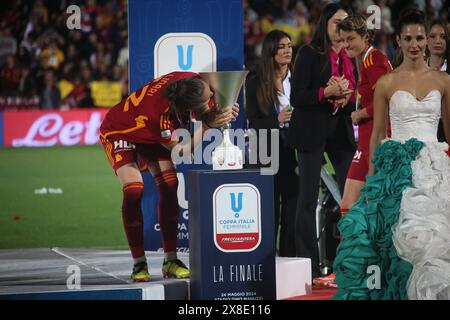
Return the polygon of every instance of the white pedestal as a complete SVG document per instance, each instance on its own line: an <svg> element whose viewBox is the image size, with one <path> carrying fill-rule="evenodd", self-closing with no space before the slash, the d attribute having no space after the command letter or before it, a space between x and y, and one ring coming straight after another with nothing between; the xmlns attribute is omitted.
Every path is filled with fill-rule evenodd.
<svg viewBox="0 0 450 320"><path fill-rule="evenodd" d="M312 290L311 288L312 284L311 259L307 258L298 258L276 257L276 286L277 300L289 298L302 295L311 294Z"/></svg>

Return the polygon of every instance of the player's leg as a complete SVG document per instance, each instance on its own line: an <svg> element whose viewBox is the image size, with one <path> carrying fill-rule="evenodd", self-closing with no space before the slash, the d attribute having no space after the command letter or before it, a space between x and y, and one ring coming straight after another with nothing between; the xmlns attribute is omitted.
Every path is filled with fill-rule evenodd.
<svg viewBox="0 0 450 320"><path fill-rule="evenodd" d="M143 218L141 208L141 202L144 185L141 174L135 162L124 165L117 169L116 173L122 186L123 197L122 208L122 219L129 247L133 258L134 264L133 271L131 277L134 282L145 282L150 280L144 248L144 241Z"/></svg>
<svg viewBox="0 0 450 320"><path fill-rule="evenodd" d="M159 194L158 213L158 220L160 225L165 259L162 270L164 277L185 278L190 276L189 270L177 257L176 249L178 228L179 212L179 208L177 194L178 183L176 170L171 160L161 159L160 160L147 163L149 170L153 177Z"/></svg>
<svg viewBox="0 0 450 320"><path fill-rule="evenodd" d="M358 199L361 193L360 190L365 184L365 177L368 171L368 165L367 156L362 154L361 152L357 151L355 154L353 159L345 181L343 196L340 204L341 216L342 217L347 213ZM333 273L329 275L324 277L314 279L314 284L327 287L337 287L335 280L335 275Z"/></svg>
<svg viewBox="0 0 450 320"><path fill-rule="evenodd" d="M366 185L364 181L357 180L348 178L346 181L344 190L344 194L340 205L341 211L341 216L344 216L358 199L361 193L360 191L363 186Z"/></svg>
<svg viewBox="0 0 450 320"><path fill-rule="evenodd" d="M150 281L144 249L143 230L143 221L141 209L141 202L143 187L143 181L139 170L136 164L137 158L137 154L135 150L135 145L127 141L121 140L112 140L101 138L107 157L121 184L123 197L122 206L122 217L124 228L129 246L134 262L134 266L131 278L135 281Z"/></svg>
<svg viewBox="0 0 450 320"><path fill-rule="evenodd" d="M178 185L177 174L175 167L171 160L171 152L159 144L154 144L150 145L137 145L136 149L138 152L139 160L145 162L146 166L153 177L159 194L158 211L158 219L160 226L165 258L163 266L163 275L168 277L187 278L190 274L188 269L177 257L176 249L178 229L179 211L177 192Z"/></svg>
<svg viewBox="0 0 450 320"><path fill-rule="evenodd" d="M368 171L368 155L364 154L360 151L356 151L350 167L348 171L347 178L345 184L344 191L342 199L340 206L341 210L341 216L343 216L350 210L353 205L358 199L361 193L360 190L365 184L365 177Z"/></svg>
<svg viewBox="0 0 450 320"><path fill-rule="evenodd" d="M143 239L143 221L141 209L141 203L143 187L142 177L136 163L128 163L116 170L116 173L122 186L123 199L122 206L122 217L126 235L133 259L145 259Z"/></svg>
<svg viewBox="0 0 450 320"><path fill-rule="evenodd" d="M343 217L357 200L360 194L360 189L364 186L365 182L357 180L347 178L345 183L344 192L340 205L341 217ZM313 283L316 285L326 287L337 287L335 280L335 275L336 274L332 273L326 276L313 279Z"/></svg>

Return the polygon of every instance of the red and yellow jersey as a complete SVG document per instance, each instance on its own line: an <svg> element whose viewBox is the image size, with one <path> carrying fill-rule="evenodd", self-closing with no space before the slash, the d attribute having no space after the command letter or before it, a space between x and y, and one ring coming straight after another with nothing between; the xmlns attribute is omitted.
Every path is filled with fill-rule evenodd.
<svg viewBox="0 0 450 320"><path fill-rule="evenodd" d="M111 139L123 140L134 143L143 144L148 144L166 142L170 141L173 131L181 125L171 110L168 100L164 97L163 93L168 84L172 83L185 78L196 77L200 77L197 73L187 72L173 72L155 79L130 95L115 106L107 113L100 128L100 136L102 140Z"/></svg>
<svg viewBox="0 0 450 320"><path fill-rule="evenodd" d="M358 92L361 109L365 108L368 114L373 117L373 97L377 81L381 76L393 70L392 67L387 57L380 51L371 47L368 50L362 63L359 77ZM373 126L372 118L370 118L359 124L358 139L358 147L361 152L368 154L369 152L369 148L370 138Z"/></svg>

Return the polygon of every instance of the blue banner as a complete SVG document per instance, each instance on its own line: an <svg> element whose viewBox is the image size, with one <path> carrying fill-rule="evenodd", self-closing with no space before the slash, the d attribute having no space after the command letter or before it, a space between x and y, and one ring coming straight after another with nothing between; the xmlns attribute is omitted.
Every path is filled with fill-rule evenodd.
<svg viewBox="0 0 450 320"><path fill-rule="evenodd" d="M210 72L215 71L242 70L244 62L243 13L243 5L242 0L178 0L174 1L156 0L128 0L129 9L128 16L129 23L130 91L135 91L156 77L174 71ZM161 242L157 217L157 194L155 184L149 174L144 174L144 196L142 207L144 217L145 243L146 250L157 250L161 248ZM179 182L178 195L180 207L180 222L178 240L178 246L180 250L188 249L188 235L187 224L188 212L185 188L188 169L208 167L204 165L181 165L177 167ZM244 113L241 111L237 121L233 124L233 128L242 128L244 124Z"/></svg>
<svg viewBox="0 0 450 320"><path fill-rule="evenodd" d="M259 170L214 171L202 170L194 170L189 172L189 188L188 197L191 209L190 224L191 231L189 259L192 273L190 280L190 297L194 300L272 300L276 299L275 272L275 243L273 189L273 175L261 175Z"/></svg>

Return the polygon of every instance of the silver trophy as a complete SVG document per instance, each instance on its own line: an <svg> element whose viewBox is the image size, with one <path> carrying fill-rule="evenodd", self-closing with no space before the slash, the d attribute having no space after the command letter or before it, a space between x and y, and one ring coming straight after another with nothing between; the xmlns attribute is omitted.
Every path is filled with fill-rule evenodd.
<svg viewBox="0 0 450 320"><path fill-rule="evenodd" d="M236 102L248 71L222 71L220 72L210 72L200 73L200 75L211 87L214 91L214 100L217 108L223 108L227 106L231 106ZM222 143L213 150L212 155L213 170L228 170L243 169L243 152L231 142L229 130L232 125L228 124L221 128L223 139Z"/></svg>

